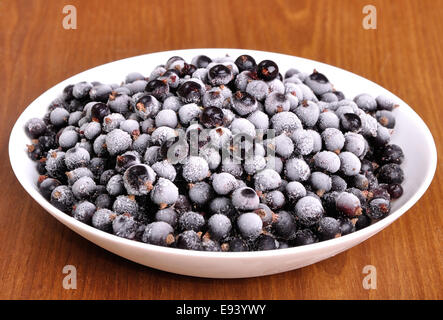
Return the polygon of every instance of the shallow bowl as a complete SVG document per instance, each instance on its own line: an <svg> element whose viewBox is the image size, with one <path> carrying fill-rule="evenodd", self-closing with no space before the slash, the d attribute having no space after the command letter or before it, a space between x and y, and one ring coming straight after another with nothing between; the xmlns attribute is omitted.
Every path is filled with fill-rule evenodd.
<svg viewBox="0 0 443 320"><path fill-rule="evenodd" d="M278 273L303 267L331 257L352 247L371 237L391 224L415 204L424 193L430 184L436 170L437 156L434 140L424 121L402 100L382 87L364 78L347 71L322 63L302 58L276 53L238 49L191 49L153 53L125 59L105 64L80 73L61 82L45 92L30 104L21 115L12 130L9 143L9 154L12 167L17 178L27 193L49 213L62 223L85 238L109 251L128 259L153 268L184 275L215 278L238 278L260 276ZM396 127L391 141L403 147L405 160L402 166L405 173L404 190L403 196L392 203L392 213L387 217L357 232L335 239L299 247L268 251L236 253L230 252L201 252L156 246L129 240L104 232L78 221L54 207L40 195L36 185L38 174L34 163L27 157L25 145L30 142L23 129L26 121L33 117L43 117L50 102L60 94L65 86L82 81L98 81L106 83L120 83L129 72L137 71L148 76L154 67L165 63L170 56L180 56L189 62L195 55L204 54L210 57L220 57L229 55L235 58L242 54L249 54L259 61L266 59L275 60L283 73L292 66L304 72L311 72L314 68L327 76L337 89L343 91L346 96L351 98L360 93L364 92L374 95L384 94L396 100L401 106L394 111L396 115Z"/></svg>

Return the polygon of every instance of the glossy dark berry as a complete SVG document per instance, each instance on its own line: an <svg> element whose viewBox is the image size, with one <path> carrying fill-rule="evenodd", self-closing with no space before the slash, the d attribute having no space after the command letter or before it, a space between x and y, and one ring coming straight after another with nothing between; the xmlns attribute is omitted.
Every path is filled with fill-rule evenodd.
<svg viewBox="0 0 443 320"><path fill-rule="evenodd" d="M215 86L226 85L232 80L233 76L232 72L230 68L222 64L218 64L209 69L208 74L208 79L211 84L211 85Z"/></svg>
<svg viewBox="0 0 443 320"><path fill-rule="evenodd" d="M253 70L256 66L257 65L255 59L252 57L248 55L245 54L240 56L235 60L235 63L237 66L240 72L247 70Z"/></svg>
<svg viewBox="0 0 443 320"><path fill-rule="evenodd" d="M106 116L110 114L110 110L108 106L104 103L100 102L95 104L91 107L91 115L93 120L101 123Z"/></svg>
<svg viewBox="0 0 443 320"><path fill-rule="evenodd" d="M234 252L242 252L249 251L249 247L247 243L243 239L236 237L235 237L231 239L228 244L229 248L229 251Z"/></svg>
<svg viewBox="0 0 443 320"><path fill-rule="evenodd" d="M378 176L379 181L384 183L391 184L395 183L396 184L400 184L403 182L404 178L404 173L400 166L399 165L394 163L389 163L391 164L386 164L384 165L379 169Z"/></svg>
<svg viewBox="0 0 443 320"><path fill-rule="evenodd" d="M207 127L213 127L222 126L224 123L224 115L223 110L217 107L206 107L201 114L200 119L203 124Z"/></svg>
<svg viewBox="0 0 443 320"><path fill-rule="evenodd" d="M258 64L257 69L257 74L259 78L265 81L270 81L274 79L278 76L279 72L279 69L276 63L270 60L263 60Z"/></svg>
<svg viewBox="0 0 443 320"><path fill-rule="evenodd" d="M74 85L71 84L71 85L66 86L63 90L63 99L66 101L72 100L74 98L73 93L73 89Z"/></svg>
<svg viewBox="0 0 443 320"><path fill-rule="evenodd" d="M340 101L342 100L345 99L345 95L342 93L344 92L338 91L333 90L332 93L337 96L339 102Z"/></svg>
<svg viewBox="0 0 443 320"><path fill-rule="evenodd" d="M182 84L178 87L177 94L181 99L184 103L199 103L201 99L202 93L202 88L200 84L195 81L187 81Z"/></svg>
<svg viewBox="0 0 443 320"><path fill-rule="evenodd" d="M196 65L185 63L182 69L181 70L181 76L183 77L188 76L192 76L192 75L197 69Z"/></svg>
<svg viewBox="0 0 443 320"><path fill-rule="evenodd" d="M36 144L32 144L27 146L27 150L29 158L34 161L40 160L43 156L44 151L43 150L39 144L38 143Z"/></svg>
<svg viewBox="0 0 443 320"><path fill-rule="evenodd" d="M255 241L254 246L255 250L260 251L269 250L273 250L277 248L277 243L275 238L271 236L266 234L261 234Z"/></svg>
<svg viewBox="0 0 443 320"><path fill-rule="evenodd" d="M38 138L38 143L43 150L46 151L57 148L56 140L56 136L54 135L43 135Z"/></svg>
<svg viewBox="0 0 443 320"><path fill-rule="evenodd" d="M392 145L386 145L382 150L380 153L380 162L384 164L389 163L393 163L400 164L402 163L404 159L404 155L403 150L399 146L395 144L390 144Z"/></svg>
<svg viewBox="0 0 443 320"><path fill-rule="evenodd" d="M305 245L312 244L318 241L318 239L314 233L309 229L303 229L298 231L297 231L295 235L293 240L290 242L295 246L300 246Z"/></svg>
<svg viewBox="0 0 443 320"><path fill-rule="evenodd" d="M182 214L189 211L192 211L192 206L187 196L183 195L179 195L178 199L175 204L174 207L178 214Z"/></svg>
<svg viewBox="0 0 443 320"><path fill-rule="evenodd" d="M352 194L347 192L342 192L337 196L336 201L336 209L349 217L359 216L362 212L361 203L359 199L359 198Z"/></svg>
<svg viewBox="0 0 443 320"><path fill-rule="evenodd" d="M316 71L314 71L310 76L309 74L309 78L314 81L324 84L329 82L328 78L323 74Z"/></svg>
<svg viewBox="0 0 443 320"><path fill-rule="evenodd" d="M123 178L124 184L128 194L139 196L148 194L153 188L153 185L156 179L156 174L152 168L147 165L142 164L138 164L132 166L125 171Z"/></svg>
<svg viewBox="0 0 443 320"><path fill-rule="evenodd" d="M196 66L198 68L206 68L208 64L212 62L212 59L205 55L199 55L192 60L192 64Z"/></svg>
<svg viewBox="0 0 443 320"><path fill-rule="evenodd" d="M285 211L281 211L277 213L275 221L272 225L273 229L274 232L277 237L287 240L293 238L296 231L296 224L293 215Z"/></svg>
<svg viewBox="0 0 443 320"><path fill-rule="evenodd" d="M126 153L120 156L117 156L116 161L116 166L115 168L118 173L124 173L127 169L133 165L141 163L140 162L140 161L134 154L130 153Z"/></svg>
<svg viewBox="0 0 443 320"><path fill-rule="evenodd" d="M51 198L52 191L56 188L62 184L59 180L53 178L49 178L45 176L41 176L39 179L39 185L38 185L40 193L48 200Z"/></svg>
<svg viewBox="0 0 443 320"><path fill-rule="evenodd" d="M355 226L355 227L357 231L367 227L371 224L371 219L365 214L361 214L363 215L358 216Z"/></svg>
<svg viewBox="0 0 443 320"><path fill-rule="evenodd" d="M388 185L384 184L380 185L376 186L378 187L372 188L370 189L368 194L368 198L372 199L373 198L382 198L386 200L390 200L390 195L387 189Z"/></svg>
<svg viewBox="0 0 443 320"><path fill-rule="evenodd" d="M333 192L328 192L322 195L322 203L329 217L330 216L336 217L340 214L336 207L336 200L340 192L336 191L331 191Z"/></svg>
<svg viewBox="0 0 443 320"><path fill-rule="evenodd" d="M390 201L386 199L380 198L375 198L370 201L366 212L369 217L373 219L379 219L383 218L389 214L390 212Z"/></svg>
<svg viewBox="0 0 443 320"><path fill-rule="evenodd" d="M202 250L202 244L200 236L194 231L192 230L187 230L178 235L176 243L177 248L192 250Z"/></svg>
<svg viewBox="0 0 443 320"><path fill-rule="evenodd" d="M41 175L45 175L46 173L46 158L40 158L42 159L38 160L37 165L36 165L38 173Z"/></svg>
<svg viewBox="0 0 443 320"><path fill-rule="evenodd" d="M360 130L362 126L361 118L357 115L353 113L344 113L340 118L340 123L343 130L346 131L356 132Z"/></svg>
<svg viewBox="0 0 443 320"><path fill-rule="evenodd" d="M323 217L319 222L317 231L321 240L327 240L335 238L341 236L340 222L334 218L332 217Z"/></svg>
<svg viewBox="0 0 443 320"><path fill-rule="evenodd" d="M163 81L155 79L148 82L146 86L145 91L146 91L157 99L162 100L168 95L169 91L169 87L167 83Z"/></svg>
<svg viewBox="0 0 443 320"><path fill-rule="evenodd" d="M352 221L352 220L346 218L342 218L338 220L340 224L340 231L342 236L355 232L356 229L354 224Z"/></svg>
<svg viewBox="0 0 443 320"><path fill-rule="evenodd" d="M388 191L392 199L396 199L402 196L403 194L403 187L399 184L392 184L387 187L387 191Z"/></svg>

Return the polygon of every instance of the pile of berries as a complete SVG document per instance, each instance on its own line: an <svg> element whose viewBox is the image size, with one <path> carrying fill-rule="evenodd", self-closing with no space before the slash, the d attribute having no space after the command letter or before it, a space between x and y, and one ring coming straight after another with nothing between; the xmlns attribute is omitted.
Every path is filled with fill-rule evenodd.
<svg viewBox="0 0 443 320"><path fill-rule="evenodd" d="M265 60L258 63L249 55L213 59L201 54L189 63L177 56L172 57L163 65L157 66L148 77L138 73L129 73L122 85L82 82L67 86L58 98L53 101L43 119L34 118L27 122L25 129L32 142L28 147L29 157L37 162L37 169L40 175L37 184L41 194L57 208L76 219L101 230L122 237L156 245L203 251L244 251L277 249L309 244L349 234L385 217L390 213L391 201L401 196L404 176L401 166L404 156L402 149L389 141L396 121L393 112L397 104L385 96L358 95L351 100L335 89L326 76L315 70L310 75L291 68L283 77L275 61Z"/></svg>

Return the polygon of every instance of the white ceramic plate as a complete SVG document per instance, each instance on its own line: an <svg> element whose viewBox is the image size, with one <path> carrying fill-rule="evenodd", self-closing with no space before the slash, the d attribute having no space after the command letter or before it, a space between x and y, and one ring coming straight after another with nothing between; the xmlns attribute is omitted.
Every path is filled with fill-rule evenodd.
<svg viewBox="0 0 443 320"><path fill-rule="evenodd" d="M260 276L278 273L303 267L333 256L358 244L385 228L415 204L424 193L430 184L436 169L437 157L435 144L429 130L421 118L402 100L373 82L349 72L323 63L283 54L239 49L192 49L154 53L125 59L99 66L78 74L58 84L47 91L30 104L18 119L11 133L9 145L10 161L15 174L26 191L47 211L66 226L92 242L112 252L135 262L157 269L185 275L216 278L236 278ZM314 68L325 74L338 90L343 91L347 97L353 98L356 94L364 92L374 95L384 94L395 99L401 105L396 110L396 129L391 141L403 147L405 160L402 166L405 173L404 195L393 203L392 212L388 217L360 231L335 239L305 246L271 251L237 253L227 252L201 252L161 247L124 239L101 231L78 221L55 208L40 195L36 186L38 174L33 163L26 155L26 144L30 142L23 130L25 122L32 117L43 117L50 102L60 94L66 85L84 81L100 81L106 83L120 83L129 72L137 71L148 76L155 66L165 63L169 57L177 55L188 61L198 54L203 54L213 57L221 57L227 54L235 58L242 54L249 54L259 61L266 59L274 60L279 66L282 73L291 67L310 73Z"/></svg>

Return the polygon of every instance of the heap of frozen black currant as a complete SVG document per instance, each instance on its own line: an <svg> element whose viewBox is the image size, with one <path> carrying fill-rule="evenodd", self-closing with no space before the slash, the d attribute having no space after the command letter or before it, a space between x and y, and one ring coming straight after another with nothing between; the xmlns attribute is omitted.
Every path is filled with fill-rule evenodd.
<svg viewBox="0 0 443 320"><path fill-rule="evenodd" d="M401 196L404 175L400 165L404 158L402 148L389 142L395 123L395 102L384 96L375 97L363 93L349 100L335 88L325 75L315 70L310 74L290 68L283 77L275 61L265 60L258 63L250 56L211 58L200 54L189 63L176 55L153 70L149 77L136 72L128 74L123 84L105 84L98 82L82 82L67 86L58 98L53 101L43 119L30 119L25 129L32 141L28 148L28 154L36 163L40 176L37 183L41 194L57 208L76 219L101 230L122 237L156 245L204 251L244 251L278 249L309 244L342 236L363 228L390 214L392 200Z"/></svg>

